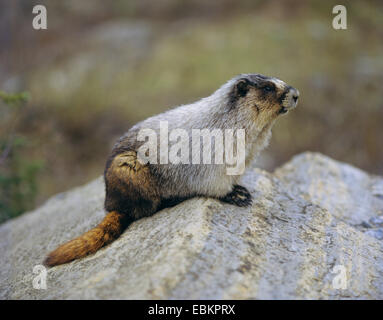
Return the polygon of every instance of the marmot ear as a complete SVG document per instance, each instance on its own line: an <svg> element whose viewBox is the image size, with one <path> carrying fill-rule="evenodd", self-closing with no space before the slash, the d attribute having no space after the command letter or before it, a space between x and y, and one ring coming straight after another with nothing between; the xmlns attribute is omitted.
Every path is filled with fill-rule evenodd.
<svg viewBox="0 0 383 320"><path fill-rule="evenodd" d="M236 91L237 96L243 97L246 96L247 93L249 89L249 81L246 79L239 79L235 85Z"/></svg>

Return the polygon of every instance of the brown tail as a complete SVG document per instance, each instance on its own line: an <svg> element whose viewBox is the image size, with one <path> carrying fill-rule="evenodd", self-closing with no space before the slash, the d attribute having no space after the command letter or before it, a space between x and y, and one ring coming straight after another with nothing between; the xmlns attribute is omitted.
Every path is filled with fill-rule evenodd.
<svg viewBox="0 0 383 320"><path fill-rule="evenodd" d="M63 264L95 252L105 245L117 239L123 231L127 224L127 216L114 211L109 213L108 213L101 223L97 226L79 237L72 240L60 246L48 255L44 262L45 266L53 266Z"/></svg>

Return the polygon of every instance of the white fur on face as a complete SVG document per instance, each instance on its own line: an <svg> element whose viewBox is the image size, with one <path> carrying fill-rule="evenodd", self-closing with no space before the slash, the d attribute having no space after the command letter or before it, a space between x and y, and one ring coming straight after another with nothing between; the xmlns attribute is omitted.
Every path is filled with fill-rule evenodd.
<svg viewBox="0 0 383 320"><path fill-rule="evenodd" d="M294 95L298 95L299 97L299 91L293 88L290 88L290 89L287 93L282 101L283 108L284 107L288 109L292 109L296 107L297 105L297 101L294 101L293 97ZM271 81L276 85L277 89L283 91L288 87L286 83L283 81L277 78L272 78Z"/></svg>
<svg viewBox="0 0 383 320"><path fill-rule="evenodd" d="M288 93L287 93L282 101L282 105L286 108L288 109L292 109L296 107L298 102L293 99L294 95L297 96L295 95L299 96L299 91L293 88L291 88Z"/></svg>
<svg viewBox="0 0 383 320"><path fill-rule="evenodd" d="M276 78L272 78L271 80L276 86L279 90L284 90L285 86L286 88L286 83L281 80Z"/></svg>

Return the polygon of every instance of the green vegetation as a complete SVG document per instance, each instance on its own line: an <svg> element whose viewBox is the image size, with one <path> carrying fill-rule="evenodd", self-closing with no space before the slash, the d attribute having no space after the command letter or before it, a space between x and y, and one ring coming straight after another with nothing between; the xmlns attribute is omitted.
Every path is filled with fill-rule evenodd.
<svg viewBox="0 0 383 320"><path fill-rule="evenodd" d="M0 91L0 128L1 135L0 142L0 223L12 217L15 217L27 210L33 208L34 201L38 191L37 184L37 175L42 166L42 162L33 161L21 155L21 151L28 145L28 139L18 134L15 130L19 116L22 112L29 97L27 93L10 94Z"/></svg>

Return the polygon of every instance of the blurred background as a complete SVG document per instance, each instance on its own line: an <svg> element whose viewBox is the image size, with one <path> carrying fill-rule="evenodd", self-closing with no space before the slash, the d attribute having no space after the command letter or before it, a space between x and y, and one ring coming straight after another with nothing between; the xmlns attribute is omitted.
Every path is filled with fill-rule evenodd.
<svg viewBox="0 0 383 320"><path fill-rule="evenodd" d="M347 30L333 30L332 25L332 8L340 1L281 1L195 0L191 1L171 0L152 1L146 0L113 1L95 0L36 1L0 0L0 222L34 208L50 196L86 182L102 174L106 158L116 139L138 121L176 105L192 102L211 93L230 78L240 73L258 73L278 77L299 89L301 96L298 108L277 122L270 145L257 164L270 171L303 150L317 151L336 159L347 162L375 174L383 174L383 1L341 1L347 8ZM48 29L37 31L32 28L32 7L37 4L46 5L48 15Z"/></svg>

